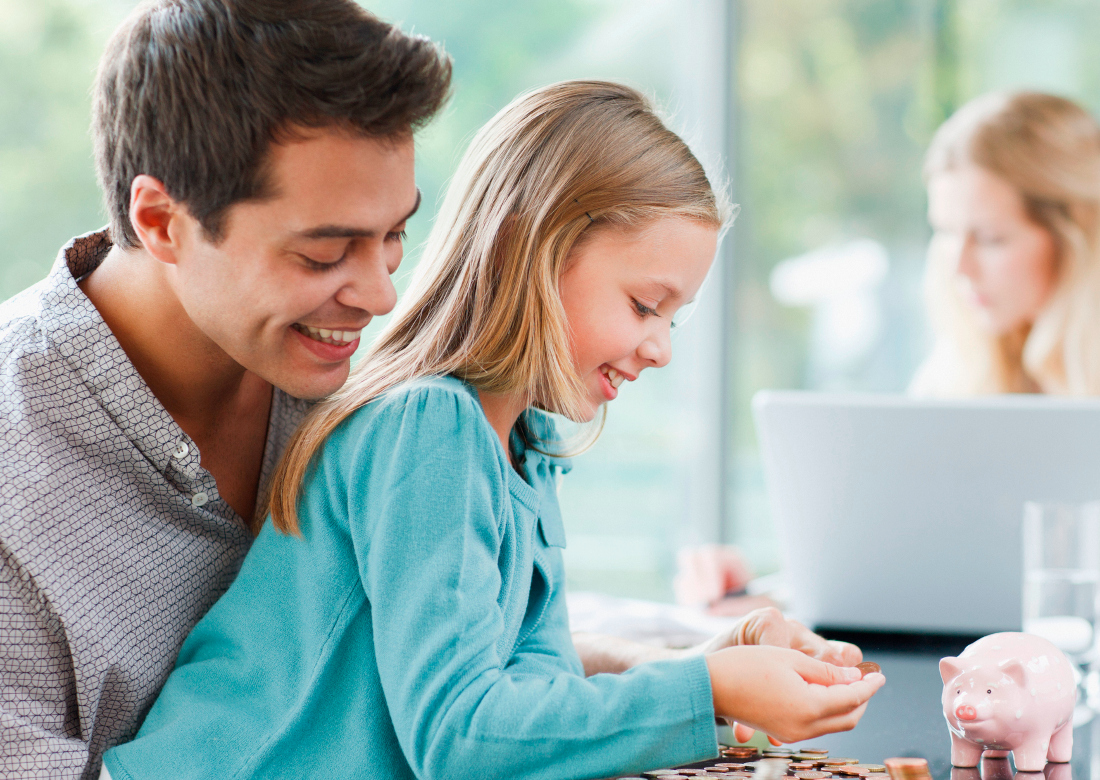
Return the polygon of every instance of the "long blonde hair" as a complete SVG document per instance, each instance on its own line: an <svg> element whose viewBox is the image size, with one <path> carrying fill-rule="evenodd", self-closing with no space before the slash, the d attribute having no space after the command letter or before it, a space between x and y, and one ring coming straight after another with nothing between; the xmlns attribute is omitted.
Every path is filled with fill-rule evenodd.
<svg viewBox="0 0 1100 780"><path fill-rule="evenodd" d="M730 212L725 199L713 190L702 167L684 142L664 125L644 96L630 88L609 82L570 81L535 90L514 100L477 133L456 172L408 290L393 319L352 372L344 387L313 410L290 441L273 479L270 509L276 529L297 533L297 502L311 464L328 435L353 412L396 385L423 377L453 374L486 393L519 393L541 408L579 421L584 388L572 365L569 331L558 293L558 282L574 247L601 226L637 227L662 217L681 217L720 227Z"/></svg>
<svg viewBox="0 0 1100 780"><path fill-rule="evenodd" d="M1100 126L1085 110L1066 99L1037 92L993 93L968 102L937 131L926 156L924 174L926 183L938 172L972 164L1003 178L1021 194L1029 218L1050 233L1058 250L1053 291L1033 325L995 336L983 330L973 309L963 301L954 278L956 258L935 251L936 241L930 247L925 280L925 294L936 338L934 350L913 381L912 392L934 395L959 395L1037 391L1074 395L1100 395Z"/></svg>

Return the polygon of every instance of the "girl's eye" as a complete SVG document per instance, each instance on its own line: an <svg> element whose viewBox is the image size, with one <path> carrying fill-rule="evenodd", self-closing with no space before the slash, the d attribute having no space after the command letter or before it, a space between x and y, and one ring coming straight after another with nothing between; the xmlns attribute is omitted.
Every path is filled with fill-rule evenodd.
<svg viewBox="0 0 1100 780"><path fill-rule="evenodd" d="M387 240L404 242L407 238L407 234L406 230L400 230L402 231L391 232L386 235Z"/></svg>
<svg viewBox="0 0 1100 780"><path fill-rule="evenodd" d="M631 300L637 314L642 317L657 316L657 311L654 309L647 306L632 298Z"/></svg>

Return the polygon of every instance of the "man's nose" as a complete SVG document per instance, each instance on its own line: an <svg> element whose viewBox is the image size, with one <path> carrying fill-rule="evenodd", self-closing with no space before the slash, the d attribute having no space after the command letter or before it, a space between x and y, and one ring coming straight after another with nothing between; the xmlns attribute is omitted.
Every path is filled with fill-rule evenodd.
<svg viewBox="0 0 1100 780"><path fill-rule="evenodd" d="M397 294L388 269L381 257L370 257L361 263L349 264L348 274L343 285L336 293L336 301L346 307L363 310L372 316L385 315L392 311L397 302Z"/></svg>

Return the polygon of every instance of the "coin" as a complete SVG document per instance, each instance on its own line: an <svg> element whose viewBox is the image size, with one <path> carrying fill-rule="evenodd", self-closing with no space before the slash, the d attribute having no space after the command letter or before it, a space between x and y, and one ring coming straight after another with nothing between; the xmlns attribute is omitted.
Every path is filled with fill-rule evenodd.
<svg viewBox="0 0 1100 780"><path fill-rule="evenodd" d="M865 662L858 664L856 668L861 671L862 676L872 673L877 673L881 672L881 668L877 663L871 662Z"/></svg>

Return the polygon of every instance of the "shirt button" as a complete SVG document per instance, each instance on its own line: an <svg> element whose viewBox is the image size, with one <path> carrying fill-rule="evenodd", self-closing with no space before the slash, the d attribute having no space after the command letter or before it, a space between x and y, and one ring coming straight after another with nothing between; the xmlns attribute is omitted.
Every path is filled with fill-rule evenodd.
<svg viewBox="0 0 1100 780"><path fill-rule="evenodd" d="M191 502L194 507L202 507L208 502L209 498L208 493L201 491L192 496Z"/></svg>
<svg viewBox="0 0 1100 780"><path fill-rule="evenodd" d="M181 440L176 446L172 453L174 458L179 459L183 459L189 453L189 447L187 443Z"/></svg>

